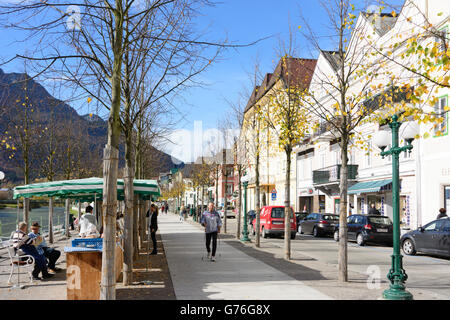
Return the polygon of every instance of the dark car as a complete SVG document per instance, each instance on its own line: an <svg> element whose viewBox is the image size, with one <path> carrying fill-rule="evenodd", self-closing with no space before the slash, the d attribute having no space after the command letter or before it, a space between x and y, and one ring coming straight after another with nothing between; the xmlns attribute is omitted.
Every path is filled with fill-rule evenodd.
<svg viewBox="0 0 450 320"><path fill-rule="evenodd" d="M414 255L418 252L450 257L450 218L444 218L435 220L416 230L404 234L401 238L402 251L407 255Z"/></svg>
<svg viewBox="0 0 450 320"><path fill-rule="evenodd" d="M347 218L347 236L349 241L356 241L360 247L369 242L371 243L386 244L392 245L393 235L393 224L389 217L377 215L371 215L353 214ZM339 224L337 224L334 234L334 239L339 242Z"/></svg>
<svg viewBox="0 0 450 320"><path fill-rule="evenodd" d="M329 234L332 235L335 229L335 225L339 222L339 216L334 214L322 213L312 213L307 215L305 219L301 221L297 231L301 234L312 234L316 237Z"/></svg>
<svg viewBox="0 0 450 320"><path fill-rule="evenodd" d="M298 226L300 226L301 221L305 220L305 219L308 215L308 213L306 212L295 212L296 219L297 225Z"/></svg>

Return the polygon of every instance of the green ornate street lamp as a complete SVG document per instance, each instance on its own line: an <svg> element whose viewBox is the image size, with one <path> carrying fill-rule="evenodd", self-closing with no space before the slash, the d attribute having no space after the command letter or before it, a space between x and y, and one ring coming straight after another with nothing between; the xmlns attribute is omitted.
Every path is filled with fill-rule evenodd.
<svg viewBox="0 0 450 320"><path fill-rule="evenodd" d="M244 189L244 224L242 234L242 236L240 240L244 242L250 242L250 240L248 236L247 214L247 189L249 180L250 180L248 175L245 172L244 175L241 179Z"/></svg>
<svg viewBox="0 0 450 320"><path fill-rule="evenodd" d="M408 122L402 123L398 122L398 116L394 115L389 125L392 132L392 139L389 132L381 130L374 136L374 144L378 146L382 151L380 154L383 158L388 155L392 155L392 183L393 205L393 251L391 263L391 268L387 276L390 281L390 288L383 292L383 298L391 300L413 300L412 294L405 290L405 283L408 277L403 267L402 262L403 257L400 252L400 228L399 209L400 205L399 200L399 155L403 152L411 152L413 139L419 131L418 125L414 122ZM403 138L407 143L405 146L399 147L399 128ZM386 151L385 150L391 140L392 144L390 149Z"/></svg>

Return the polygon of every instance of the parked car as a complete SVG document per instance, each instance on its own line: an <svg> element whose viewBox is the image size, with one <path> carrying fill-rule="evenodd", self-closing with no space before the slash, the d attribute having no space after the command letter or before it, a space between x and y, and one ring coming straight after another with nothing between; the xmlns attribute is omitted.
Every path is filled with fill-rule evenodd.
<svg viewBox="0 0 450 320"><path fill-rule="evenodd" d="M227 218L229 217L236 218L235 208L228 206L230 207L226 207L226 210ZM222 219L224 218L224 214L225 212L223 207L219 207L217 211L219 212L220 216Z"/></svg>
<svg viewBox="0 0 450 320"><path fill-rule="evenodd" d="M347 236L349 241L355 241L360 247L367 243L375 243L392 245L393 237L393 224L388 216L373 215L353 214L347 218ZM339 224L336 224L334 234L334 239L339 242Z"/></svg>
<svg viewBox="0 0 450 320"><path fill-rule="evenodd" d="M312 213L307 215L305 219L301 222L298 228L298 232L301 234L311 234L315 237L318 237L322 235L332 235L335 229L335 225L339 222L339 216L334 214L324 213Z"/></svg>
<svg viewBox="0 0 450 320"><path fill-rule="evenodd" d="M450 218L443 218L441 219L435 220L416 230L411 231L405 234L401 238L402 251L407 255L414 255L419 252L450 257Z"/></svg>
<svg viewBox="0 0 450 320"><path fill-rule="evenodd" d="M260 215L260 231L263 238L266 238L270 235L277 235L284 236L284 224L285 210L284 206L265 206L261 208ZM292 208L290 207L291 239L295 239L297 227ZM255 227L256 225L256 219L253 219L252 224L253 234L257 233Z"/></svg>
<svg viewBox="0 0 450 320"><path fill-rule="evenodd" d="M308 213L304 212L295 212L297 226L299 227L301 222L308 216Z"/></svg>

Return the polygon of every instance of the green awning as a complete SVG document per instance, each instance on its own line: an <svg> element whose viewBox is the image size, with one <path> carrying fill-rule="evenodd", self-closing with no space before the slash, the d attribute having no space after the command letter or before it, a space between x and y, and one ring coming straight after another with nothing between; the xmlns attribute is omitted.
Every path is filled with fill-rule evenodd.
<svg viewBox="0 0 450 320"><path fill-rule="evenodd" d="M27 198L34 196L44 196L64 198L83 199L92 199L96 198L101 200L103 192L103 178L92 177L92 178L57 181L31 184L20 186L14 188L14 194L13 198L16 199L23 197ZM160 189L156 180L142 180L135 179L133 183L134 193L144 199L148 199L152 196L156 197L160 197ZM117 192L118 200L122 200L124 196L124 183L122 179L117 179Z"/></svg>
<svg viewBox="0 0 450 320"><path fill-rule="evenodd" d="M361 182L357 183L349 188L348 190L348 194L358 194L363 193L378 192L382 190L385 187L392 183L392 179L387 179L385 180L369 181L365 182Z"/></svg>

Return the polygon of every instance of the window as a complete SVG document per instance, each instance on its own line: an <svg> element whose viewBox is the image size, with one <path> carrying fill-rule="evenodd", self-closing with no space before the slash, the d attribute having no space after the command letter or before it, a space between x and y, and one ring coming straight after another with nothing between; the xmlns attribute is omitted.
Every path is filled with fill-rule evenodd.
<svg viewBox="0 0 450 320"><path fill-rule="evenodd" d="M450 220L447 220L444 226L443 232L450 232Z"/></svg>
<svg viewBox="0 0 450 320"><path fill-rule="evenodd" d="M348 220L347 223L349 224L353 224L355 223L355 219L358 217L353 215L349 217L348 216Z"/></svg>
<svg viewBox="0 0 450 320"><path fill-rule="evenodd" d="M271 217L274 218L284 218L284 214L285 208L275 207L276 208L272 208ZM293 213L291 209L290 212L291 210L291 218L293 217Z"/></svg>
<svg viewBox="0 0 450 320"><path fill-rule="evenodd" d="M323 218L324 220L329 221L339 221L339 216L335 215L324 215Z"/></svg>
<svg viewBox="0 0 450 320"><path fill-rule="evenodd" d="M441 228L445 220L437 220L435 221L430 223L424 227L425 231L439 231Z"/></svg>
<svg viewBox="0 0 450 320"><path fill-rule="evenodd" d="M315 216L315 214L311 214L307 216L306 219L307 220L314 220Z"/></svg>
<svg viewBox="0 0 450 320"><path fill-rule="evenodd" d="M226 187L226 194L229 195L233 193L232 187L233 189L233 184L227 184Z"/></svg>
<svg viewBox="0 0 450 320"><path fill-rule="evenodd" d="M384 225L392 225L392 221L387 217L369 217L369 219L370 223Z"/></svg>
<svg viewBox="0 0 450 320"><path fill-rule="evenodd" d="M448 103L448 95L440 97L435 105L435 110L436 116L437 118L441 118L444 120L440 123L437 123L434 131L436 136L444 135L448 133L447 129L448 115L446 111L445 112L445 107L447 107Z"/></svg>
<svg viewBox="0 0 450 320"><path fill-rule="evenodd" d="M321 155L321 168L325 168L326 166L326 155L327 154L323 153Z"/></svg>
<svg viewBox="0 0 450 320"><path fill-rule="evenodd" d="M363 217L361 216L355 216L355 220L354 223L357 224L362 224L363 222Z"/></svg>
<svg viewBox="0 0 450 320"><path fill-rule="evenodd" d="M446 210L449 211L450 209L450 186L445 186L444 189L444 205Z"/></svg>

